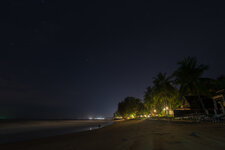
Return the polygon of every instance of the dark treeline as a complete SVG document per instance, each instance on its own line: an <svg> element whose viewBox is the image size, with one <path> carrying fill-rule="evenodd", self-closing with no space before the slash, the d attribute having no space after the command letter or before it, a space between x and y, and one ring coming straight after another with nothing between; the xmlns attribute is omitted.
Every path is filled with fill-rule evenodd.
<svg viewBox="0 0 225 150"><path fill-rule="evenodd" d="M225 88L225 76L222 75L216 79L207 78L203 78L203 73L208 70L208 66L203 64L198 64L196 58L192 57L188 57L183 60L177 63L178 67L170 76L165 73L158 73L156 77L153 78L152 86L148 86L144 94L144 100L142 101L138 98L132 97L128 97L118 104L118 108L114 115L115 118L122 118L126 119L152 116L169 116L173 115L173 110L181 107L184 100L184 96L201 96L212 97L217 91Z"/></svg>

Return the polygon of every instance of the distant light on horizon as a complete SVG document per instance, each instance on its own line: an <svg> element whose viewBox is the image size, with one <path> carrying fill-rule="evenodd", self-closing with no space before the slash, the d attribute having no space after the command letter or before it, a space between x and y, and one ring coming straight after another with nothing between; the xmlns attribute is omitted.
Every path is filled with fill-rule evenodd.
<svg viewBox="0 0 225 150"><path fill-rule="evenodd" d="M90 117L87 119L92 120L104 120L106 118L102 117L98 117L94 118Z"/></svg>
<svg viewBox="0 0 225 150"><path fill-rule="evenodd" d="M104 120L106 118L102 117L98 117L93 119L100 120Z"/></svg>

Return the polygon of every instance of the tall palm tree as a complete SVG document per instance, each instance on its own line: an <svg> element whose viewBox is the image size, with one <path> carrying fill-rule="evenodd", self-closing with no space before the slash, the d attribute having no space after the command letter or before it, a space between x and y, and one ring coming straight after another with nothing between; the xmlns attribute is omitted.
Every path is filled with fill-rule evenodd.
<svg viewBox="0 0 225 150"><path fill-rule="evenodd" d="M188 57L183 60L184 61L178 62L179 67L173 74L174 77L175 75L175 83L179 85L180 86L179 91L182 99L184 97L182 96L193 95L197 95L199 98L201 104L206 113L207 113L207 111L204 106L204 105L200 96L203 95L207 94L206 93L205 89L202 86L201 81L204 71L208 69L208 66L206 65L201 64L197 64L197 62L196 58L192 57Z"/></svg>
<svg viewBox="0 0 225 150"><path fill-rule="evenodd" d="M144 104L148 111L151 112L153 108L154 100L153 98L154 94L153 96L153 91L152 87L148 86L150 87L147 87L147 88L144 95Z"/></svg>
<svg viewBox="0 0 225 150"><path fill-rule="evenodd" d="M174 94L175 96L176 91L175 87L172 86L170 79L170 77L168 77L167 78L166 73L160 73L154 78L153 79L153 84L154 84L153 88L154 98L156 103L155 105L162 108L162 107L169 106L171 108L172 108L173 100Z"/></svg>

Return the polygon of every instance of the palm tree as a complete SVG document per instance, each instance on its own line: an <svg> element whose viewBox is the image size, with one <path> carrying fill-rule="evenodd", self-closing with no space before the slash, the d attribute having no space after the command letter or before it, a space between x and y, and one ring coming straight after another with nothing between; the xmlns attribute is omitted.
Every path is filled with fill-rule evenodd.
<svg viewBox="0 0 225 150"><path fill-rule="evenodd" d="M147 88L144 95L144 104L148 111L151 112L153 108L154 100L153 98L154 94L153 96L153 91L152 87L148 86L150 87L147 87Z"/></svg>
<svg viewBox="0 0 225 150"><path fill-rule="evenodd" d="M174 99L173 99L176 92L176 88L172 86L170 79L170 77L168 77L167 78L166 73L160 73L154 78L153 79L153 85L154 83L153 90L155 102L156 107L159 109L163 107L169 106L169 108L172 108Z"/></svg>
<svg viewBox="0 0 225 150"><path fill-rule="evenodd" d="M190 57L187 58L180 62L178 62L179 67L173 74L173 75L175 78L175 83L179 85L180 98L181 98L182 100L183 96L190 95L197 95L199 98L201 104L206 113L208 113L204 106L204 105L200 96L202 95L206 95L207 92L206 91L202 86L201 82L204 71L208 69L208 67L207 65L199 64L198 66L196 58Z"/></svg>

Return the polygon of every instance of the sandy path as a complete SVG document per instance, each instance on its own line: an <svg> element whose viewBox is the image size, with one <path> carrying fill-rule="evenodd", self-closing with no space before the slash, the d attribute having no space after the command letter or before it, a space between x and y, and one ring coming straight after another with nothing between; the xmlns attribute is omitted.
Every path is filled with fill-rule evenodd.
<svg viewBox="0 0 225 150"><path fill-rule="evenodd" d="M0 145L0 150L6 150L10 149L15 150L168 150L195 150L225 150L225 126L218 124L214 125L209 123L208 124L204 123L197 124L189 123L175 122L161 121L139 120L135 120L131 121L118 122L113 125L104 128L99 130L94 131L90 131L84 132L61 136L58 136L44 139L22 142Z"/></svg>

